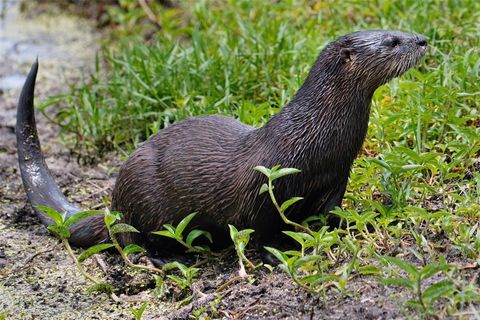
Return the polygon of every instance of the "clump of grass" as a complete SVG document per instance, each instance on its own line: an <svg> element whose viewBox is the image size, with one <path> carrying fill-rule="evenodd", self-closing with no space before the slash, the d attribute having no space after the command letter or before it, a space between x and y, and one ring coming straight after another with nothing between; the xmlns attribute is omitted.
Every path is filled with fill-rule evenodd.
<svg viewBox="0 0 480 320"><path fill-rule="evenodd" d="M476 120L479 39L474 12L478 12L479 4L474 1L458 6L453 2L426 1L413 5L407 1L371 3L338 3L326 6L322 1L307 7L302 0L273 4L268 1L229 1L217 3L202 1L193 4L187 1L179 8L172 9L172 16L177 17L179 10L184 15L182 24L165 25L152 43L145 44L138 40L121 41L117 50L104 50L104 56L109 67L106 75L100 69L78 86L73 86L70 94L53 98L43 106L58 102L63 106L56 120L63 122L63 129L74 133L74 142L85 151L95 152L113 148L132 149L136 144L174 121L193 115L218 113L234 116L249 124L260 125L289 100L302 82L321 47L336 37L358 29L375 28L389 28L424 33L429 39L431 48L421 71L412 71L399 83L395 83L379 91L388 98L373 103L382 108L382 112L374 111L373 123L383 126L373 133L381 146L389 143L384 139L387 132L390 141L405 140L407 132L418 129L417 122L427 123L435 121L435 125L415 133L415 139L421 138L418 151L432 144L430 138L465 129L462 124ZM167 15L168 9L158 9L159 15ZM118 19L127 21L138 18L126 16ZM417 94L409 94L415 86L419 88ZM163 21L178 20L164 16ZM121 10L111 15L122 15ZM461 33L457 27L459 23L462 27Z"/></svg>

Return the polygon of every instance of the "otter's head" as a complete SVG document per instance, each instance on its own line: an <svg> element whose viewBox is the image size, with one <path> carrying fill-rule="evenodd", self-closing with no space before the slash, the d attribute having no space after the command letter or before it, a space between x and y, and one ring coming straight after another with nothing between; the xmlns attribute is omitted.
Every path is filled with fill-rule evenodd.
<svg viewBox="0 0 480 320"><path fill-rule="evenodd" d="M333 42L325 49L326 53L336 62L336 68L341 68L345 73L348 78L357 80L369 86L377 87L402 74L415 65L425 53L427 48L427 40L424 36L413 34L404 33L399 31L377 30L364 31L357 32L344 36Z"/></svg>

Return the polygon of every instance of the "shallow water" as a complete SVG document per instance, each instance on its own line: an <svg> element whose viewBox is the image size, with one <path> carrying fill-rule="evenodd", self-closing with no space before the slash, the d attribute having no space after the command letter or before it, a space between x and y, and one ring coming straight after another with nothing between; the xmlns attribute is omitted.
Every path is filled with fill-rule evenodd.
<svg viewBox="0 0 480 320"><path fill-rule="evenodd" d="M15 73L0 78L0 87L2 90L6 90L10 89L19 88L22 86L23 82L25 79L25 74Z"/></svg>
<svg viewBox="0 0 480 320"><path fill-rule="evenodd" d="M93 63L98 46L95 42L96 37L92 27L86 20L67 14L52 6L41 7L32 1L26 1L14 0L1 0L0 27L0 90L18 89L21 85L31 63L38 57L41 65L40 73L47 71L50 75L62 77L67 67L75 69ZM27 13L21 12L21 8L27 6Z"/></svg>

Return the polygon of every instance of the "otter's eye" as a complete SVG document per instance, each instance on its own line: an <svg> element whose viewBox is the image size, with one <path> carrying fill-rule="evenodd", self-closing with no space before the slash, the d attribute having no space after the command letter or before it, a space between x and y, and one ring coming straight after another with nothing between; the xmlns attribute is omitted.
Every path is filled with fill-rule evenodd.
<svg viewBox="0 0 480 320"><path fill-rule="evenodd" d="M387 38L382 41L382 45L393 48L400 44L400 39L395 37L391 37Z"/></svg>

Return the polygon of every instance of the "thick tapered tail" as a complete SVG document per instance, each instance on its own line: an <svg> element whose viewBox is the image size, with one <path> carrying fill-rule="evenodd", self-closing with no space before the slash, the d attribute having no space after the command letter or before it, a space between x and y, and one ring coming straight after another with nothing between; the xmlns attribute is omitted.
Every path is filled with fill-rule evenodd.
<svg viewBox="0 0 480 320"><path fill-rule="evenodd" d="M65 198L54 180L46 164L41 149L36 127L36 123L34 113L34 94L35 84L38 68L38 59L32 66L21 92L17 109L17 119L16 128L17 146L19 165L24 187L29 200L35 211L39 216L43 224L48 225L53 223L51 219L35 207L39 205L47 206L61 212L66 212L69 216L81 210L73 205ZM94 216L89 218L82 220L71 227L71 234L70 242L77 246L87 246L104 241L107 238L102 216Z"/></svg>

